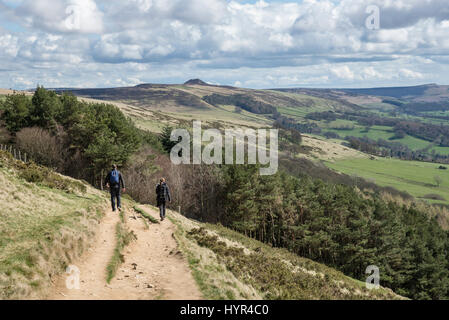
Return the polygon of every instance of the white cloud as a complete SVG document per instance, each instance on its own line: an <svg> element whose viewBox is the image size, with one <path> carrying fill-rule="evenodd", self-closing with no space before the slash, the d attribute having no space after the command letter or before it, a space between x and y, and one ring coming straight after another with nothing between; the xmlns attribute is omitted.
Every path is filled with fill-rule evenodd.
<svg viewBox="0 0 449 320"><path fill-rule="evenodd" d="M340 66L331 68L331 72L336 76L341 79L348 80L352 80L356 77L355 76L351 69L346 65L342 66Z"/></svg>
<svg viewBox="0 0 449 320"><path fill-rule="evenodd" d="M449 82L449 14L446 1L440 0L417 1L365 0L353 1L311 0L284 2L259 1L245 4L235 0L127 0L121 1L99 0L0 0L3 17L9 21L0 25L0 70L16 70L18 74L26 74L33 83L45 83L45 76L52 77L58 72L57 80L72 85L82 85L83 80L93 86L129 84L136 80L162 82L182 82L191 77L202 77L211 82L261 87L300 85L347 85L366 86L395 84L402 81L412 84L423 81ZM366 7L372 4L380 6L381 29L372 31L365 28ZM0 86L8 86L9 75L0 80ZM19 25L24 30L16 31L11 24Z"/></svg>
<svg viewBox="0 0 449 320"><path fill-rule="evenodd" d="M94 0L63 0L59 1L49 0L23 0L13 11L20 20L25 22L25 25L31 28L36 28L51 32L74 33L101 33L103 30L103 14L99 9Z"/></svg>
<svg viewBox="0 0 449 320"><path fill-rule="evenodd" d="M0 35L0 57L3 56L15 57L17 54L19 49L18 44L18 38L9 34L4 34L6 35Z"/></svg>
<svg viewBox="0 0 449 320"><path fill-rule="evenodd" d="M23 77L22 77L18 76L20 77L15 77L12 79L13 83L17 86L23 87L31 87L33 84L34 86L33 82Z"/></svg>
<svg viewBox="0 0 449 320"><path fill-rule="evenodd" d="M404 68L400 70L400 75L406 78L413 79L420 79L424 78L423 74L419 73L420 72L415 72L415 71Z"/></svg>
<svg viewBox="0 0 449 320"><path fill-rule="evenodd" d="M372 66L371 66L363 69L364 80L365 79L382 79L386 77L383 75Z"/></svg>

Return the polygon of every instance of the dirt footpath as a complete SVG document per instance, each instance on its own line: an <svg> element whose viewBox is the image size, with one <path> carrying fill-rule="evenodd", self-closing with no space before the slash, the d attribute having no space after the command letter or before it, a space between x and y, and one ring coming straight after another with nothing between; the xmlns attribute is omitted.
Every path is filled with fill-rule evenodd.
<svg viewBox="0 0 449 320"><path fill-rule="evenodd" d="M106 280L106 267L110 260L116 244L115 235L115 227L119 220L118 213L108 212L100 225L96 240L91 249L77 262L72 263L80 270L80 290L68 289L66 285L67 275L62 275L55 280L48 296L48 300L153 300L157 299L168 300L191 300L202 299L202 296L194 280L186 260L179 251L173 235L176 227L167 219L159 224L151 224L148 220L149 230L145 225L141 216L133 211L125 211L126 224L137 236L137 241L132 242L124 251L125 262L120 267L115 278L107 285ZM158 213L144 206L140 207L157 219Z"/></svg>

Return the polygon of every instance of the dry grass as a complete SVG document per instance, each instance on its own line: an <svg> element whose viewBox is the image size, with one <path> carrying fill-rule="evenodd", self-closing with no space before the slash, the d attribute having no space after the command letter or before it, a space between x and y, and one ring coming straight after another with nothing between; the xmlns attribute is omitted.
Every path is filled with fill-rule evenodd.
<svg viewBox="0 0 449 320"><path fill-rule="evenodd" d="M101 193L87 186L85 193L73 191L69 192L53 188L46 187L27 182L11 164L11 160L4 154L0 154L0 202L2 206L0 210L0 299L34 299L43 296L52 278L63 271L75 259L79 257L89 244L95 232L102 215L105 204L105 199Z"/></svg>
<svg viewBox="0 0 449 320"><path fill-rule="evenodd" d="M30 96L34 93L27 91L12 90L8 89L0 89L0 95L11 95L16 93L23 94Z"/></svg>
<svg viewBox="0 0 449 320"><path fill-rule="evenodd" d="M177 226L177 230L174 235L180 249L187 258L194 277L203 295L206 299L219 300L258 300L262 299L261 293L248 284L236 278L231 272L227 270L225 264L219 261L217 256L212 250L202 247L194 240L188 237L187 233L193 229L198 227L199 224L188 219L175 212L169 211L169 219Z"/></svg>
<svg viewBox="0 0 449 320"><path fill-rule="evenodd" d="M315 160L332 161L351 158L364 158L368 159L370 156L357 150L346 147L336 142L323 138L318 138L306 135L303 135L303 139L302 146L308 147L311 151L306 154L300 154L300 158L301 157L311 160Z"/></svg>
<svg viewBox="0 0 449 320"><path fill-rule="evenodd" d="M128 116L132 119L139 128L155 133L160 133L165 125L178 126L186 125L191 127L191 121L196 120L202 121L205 126L210 126L216 128L260 128L268 125L272 122L261 116L244 111L240 114L234 113L235 107L229 108L225 106L218 108L214 106L209 106L205 109L200 109L182 106L173 102L172 104L161 104L141 106L137 105L130 105L131 102L125 103L114 101L102 101L93 99L81 98L79 99L86 102L107 103L112 104L118 107Z"/></svg>
<svg viewBox="0 0 449 320"><path fill-rule="evenodd" d="M194 222L174 212L170 212L169 217L178 227L175 237L181 249L188 258L194 276L202 292L207 299L346 299L403 299L390 290L382 288L378 290L369 291L362 282L352 279L333 269L306 259L302 258L283 249L275 249L220 226L214 225L206 225Z"/></svg>

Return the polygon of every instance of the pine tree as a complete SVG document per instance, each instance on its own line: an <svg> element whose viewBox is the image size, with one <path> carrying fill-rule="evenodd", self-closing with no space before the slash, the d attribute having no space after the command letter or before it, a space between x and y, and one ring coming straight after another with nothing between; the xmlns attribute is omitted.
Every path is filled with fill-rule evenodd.
<svg viewBox="0 0 449 320"><path fill-rule="evenodd" d="M55 126L57 121L60 120L62 113L62 104L59 98L55 92L45 90L43 87L38 87L35 92L32 99L33 107L32 113L31 115L33 123L38 126L44 128L51 128Z"/></svg>
<svg viewBox="0 0 449 320"><path fill-rule="evenodd" d="M178 142L175 142L171 141L171 134L173 130L173 129L171 126L167 125L162 129L162 133L160 135L160 140L164 149L166 153L170 153L172 149L177 143Z"/></svg>
<svg viewBox="0 0 449 320"><path fill-rule="evenodd" d="M11 133L15 133L28 126L31 124L31 118L30 118L33 108L32 104L29 98L22 94L16 94L12 95L8 95L5 101L2 106L3 111L2 118L5 122L7 128Z"/></svg>

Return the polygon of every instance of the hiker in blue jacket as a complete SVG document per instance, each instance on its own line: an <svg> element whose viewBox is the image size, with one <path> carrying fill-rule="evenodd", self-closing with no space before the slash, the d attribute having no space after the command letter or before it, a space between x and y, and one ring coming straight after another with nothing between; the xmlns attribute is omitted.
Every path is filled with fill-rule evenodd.
<svg viewBox="0 0 449 320"><path fill-rule="evenodd" d="M120 212L122 210L121 201L121 191L126 192L125 184L123 178L121 174L118 170L116 165L114 164L111 172L109 172L105 180L105 184L109 190L110 188L112 209L114 213L116 210L116 198L117 200L117 207Z"/></svg>
<svg viewBox="0 0 449 320"><path fill-rule="evenodd" d="M157 184L156 189L157 201L157 205L160 209L160 213L161 221L164 221L166 216L166 203L167 201L171 202L171 197L169 188L166 182L165 178L161 178L159 184Z"/></svg>

